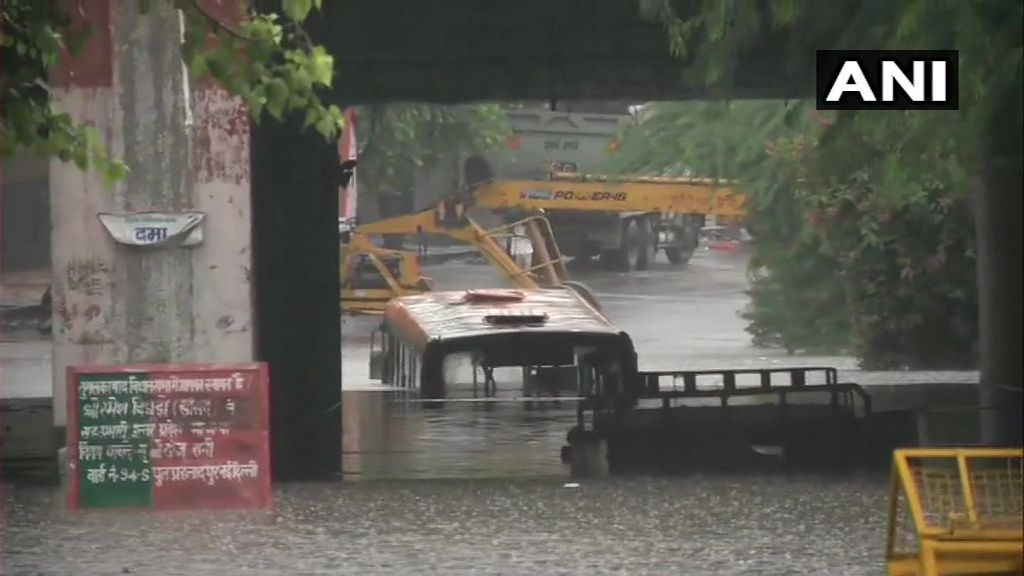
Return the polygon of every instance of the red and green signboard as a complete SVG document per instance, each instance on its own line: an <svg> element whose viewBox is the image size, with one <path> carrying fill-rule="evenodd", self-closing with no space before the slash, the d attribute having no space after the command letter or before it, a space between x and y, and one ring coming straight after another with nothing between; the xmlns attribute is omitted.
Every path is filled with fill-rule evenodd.
<svg viewBox="0 0 1024 576"><path fill-rule="evenodd" d="M243 364L93 366L68 368L69 442L71 484L70 503L72 507L136 507L169 508L258 507L270 504L269 419L268 369L265 363Z"/></svg>

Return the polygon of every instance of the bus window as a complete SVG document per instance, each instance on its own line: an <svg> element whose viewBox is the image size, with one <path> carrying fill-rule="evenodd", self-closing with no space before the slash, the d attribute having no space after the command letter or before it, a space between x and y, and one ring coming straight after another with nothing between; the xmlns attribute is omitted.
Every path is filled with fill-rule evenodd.
<svg viewBox="0 0 1024 576"><path fill-rule="evenodd" d="M369 377L373 380L381 380L383 373L384 354L385 354L383 341L385 337L383 331L379 328L371 332L370 345L370 356ZM378 340L380 340L380 344L378 347Z"/></svg>
<svg viewBox="0 0 1024 576"><path fill-rule="evenodd" d="M499 387L505 390L513 389L517 390L521 387L522 375L520 367L492 367L485 364L482 360L482 353L466 351L452 353L445 356L442 369L445 388L450 391L486 391L485 385L489 386L492 391Z"/></svg>

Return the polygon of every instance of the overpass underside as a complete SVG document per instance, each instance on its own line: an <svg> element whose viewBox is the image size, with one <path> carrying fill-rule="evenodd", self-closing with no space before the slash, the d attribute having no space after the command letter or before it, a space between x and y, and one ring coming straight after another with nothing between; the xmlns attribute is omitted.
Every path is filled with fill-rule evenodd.
<svg viewBox="0 0 1024 576"><path fill-rule="evenodd" d="M849 46L853 43L851 22L867 22L887 15L861 13L867 3L855 0L810 4L812 28L777 32L765 22L763 35L740 51L726 90L709 91L700 77L683 72L701 57L700 41L688 48L689 58L672 57L664 25L641 18L637 0L520 0L513 2L482 2L475 0L432 2L338 0L324 3L324 13L309 30L334 53L339 71L332 97L339 105L396 101L460 102L490 100L578 100L623 99L646 100L812 98L816 49ZM337 331L336 271L333 266L312 266L313 262L337 262L336 197L321 185L295 186L317 174L328 174L334 159L331 153L302 154L299 149L324 150L318 140L266 122L256 129L254 152L269 161L254 164L255 256L264 268L284 272L260 278L257 292L279 295L257 305L257 315L271 325L296 319L307 328L286 340L264 334L258 343L262 356L279 366L297 364L317 367L314 374L276 370L279 380L337 382L341 372L336 350L316 341ZM990 306L1012 311L989 322L988 347L1020 349L1020 193L1011 198L1005 189L985 201L1017 209L994 213L982 230L1004 263L1000 269L983 266L994 283L989 293ZM282 190L324 190L314 199L300 200ZM319 440L308 445L325 457L338 451ZM1014 370L1004 356L988 363L999 364L1003 380ZM677 12L695 8L697 2L676 1ZM315 287L316 297L308 291L297 297L296 285ZM1016 214L1016 232L1004 215ZM282 410L303 411L300 402ZM991 401L1020 403L1019 397ZM1014 154L1012 146L1001 154Z"/></svg>
<svg viewBox="0 0 1024 576"><path fill-rule="evenodd" d="M330 0L309 26L311 35L328 46L337 60L337 80L331 98L340 105L395 101L459 102L485 100L611 99L666 100L717 98L795 98L812 96L815 49L835 46L860 3L856 0L815 4L814 28L780 33L770 31L739 53L729 90L709 92L699 78L683 75L688 62L671 57L664 27L641 18L636 0L555 0L410 2L406 0ZM243 238L251 232L251 276L204 288L231 295L248 310L251 283L252 330L236 343L240 351L251 342L254 356L272 365L273 462L278 479L319 479L332 477L340 470L340 359L337 212L337 152L312 131L300 132L302 117L252 127L250 150L247 130L216 126L216 109L209 106L209 133L222 135L212 148L229 161L199 184L232 188L232 201L251 208L251 229L238 230ZM990 198L1004 209L987 212L993 220L994 253L1001 256L984 269L997 280L994 290L981 291L991 310L1014 311L991 317L1001 322L1002 338L989 336L989 345L1000 341L1003 367L1020 351L1020 152L1015 162L1000 164L1001 194ZM146 192L180 178L153 161L136 173L148 183L118 202L150 209L178 209L159 194ZM115 8L113 28L124 45L143 47L150 30L123 11L135 9L131 3L102 2ZM138 111L141 123L149 109L179 123L182 111L157 109L171 93L161 86L154 96L139 91L134 102L110 105ZM161 302L163 287L146 285L132 292L142 316L146 302ZM219 241L240 244L235 253L212 244L207 249L218 258L248 254L247 241L223 235ZM55 228L82 222L81 213L66 210L54 219ZM216 283L207 265L190 280L194 286ZM213 348L231 329L217 325L208 328ZM70 172L60 185L62 195L82 187ZM131 83L122 66L107 85L117 88ZM70 236L53 251L82 252ZM91 188L82 192L102 207L108 198ZM192 314L185 302L182 315L210 316L199 303ZM134 280L127 275L112 287L129 291ZM82 338L65 344L85 351L91 345ZM188 204L189 185L179 183L181 202ZM256 0L258 9L274 9L274 0ZM100 360L126 362L115 350ZM213 214L206 223L214 230L223 223ZM1020 148L1018 144L998 144L1011 153ZM133 136L140 150L152 144ZM700 56L700 43L690 47L689 54ZM90 91L71 92L70 101ZM1016 180L1012 195L1004 184ZM180 66L170 58L167 70ZM224 219L235 213L224 206ZM65 273L55 265L55 278ZM220 8L237 0L221 0ZM197 156L199 166L210 159ZM190 339L193 350L202 345ZM98 227L91 234L104 237Z"/></svg>
<svg viewBox="0 0 1024 576"><path fill-rule="evenodd" d="M670 100L712 98L794 98L812 95L815 48L844 23L844 3L823 12L821 29L798 34L765 34L763 41L748 48L727 92L711 94L700 79L683 73L688 62L672 56L664 25L641 18L637 0L557 0L409 2L405 0L332 0L312 21L308 32L329 48L337 62L337 80L330 98L339 105L405 101L448 103L491 100ZM324 415L301 429L291 424L341 400L336 384L340 381L338 277L337 202L331 179L337 161L334 150L309 133L298 133L299 118L284 124L266 122L253 129L252 174L254 300L257 356L273 365L275 448L278 476L319 477L336 468L340 445L340 413ZM276 1L256 2L262 10L275 10Z"/></svg>
<svg viewBox="0 0 1024 576"><path fill-rule="evenodd" d="M638 0L556 0L407 2L402 0L339 0L325 3L317 32L338 61L338 81L333 96L342 103L401 101L457 102L487 100L607 99L668 100L715 98L806 98L813 94L814 49L836 41L859 4L858 0L844 0L813 8L817 27L797 33L776 33L765 26L763 37L743 50L728 93L709 93L700 77L682 72L692 60L672 57L664 25L641 17ZM693 9L697 2L676 2L680 10ZM690 55L700 54L696 45Z"/></svg>

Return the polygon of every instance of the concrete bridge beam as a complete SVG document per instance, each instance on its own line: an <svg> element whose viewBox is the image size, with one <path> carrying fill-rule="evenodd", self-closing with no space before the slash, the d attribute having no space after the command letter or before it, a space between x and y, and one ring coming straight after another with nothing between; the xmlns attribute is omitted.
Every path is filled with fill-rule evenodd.
<svg viewBox="0 0 1024 576"><path fill-rule="evenodd" d="M624 98L655 100L675 100L723 97L707 91L702 77L683 75L687 62L671 56L664 26L641 17L637 0L526 0L482 3L472 0L447 0L443 3L405 2L401 0L338 0L324 4L322 19L332 32L323 40L336 58L338 75L333 97L348 103L398 101L461 102L479 100L599 100ZM857 0L824 4L815 18L820 28L795 34L766 31L763 38L741 54L729 98L783 98L813 95L814 49L835 40Z"/></svg>

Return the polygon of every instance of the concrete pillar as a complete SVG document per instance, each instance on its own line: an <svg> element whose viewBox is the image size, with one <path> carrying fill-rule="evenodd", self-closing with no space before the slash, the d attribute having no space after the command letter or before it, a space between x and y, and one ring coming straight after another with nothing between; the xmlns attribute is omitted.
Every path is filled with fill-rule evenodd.
<svg viewBox="0 0 1024 576"><path fill-rule="evenodd" d="M301 130L304 114L294 114L283 122L265 121L254 127L252 142L253 168L254 296L257 356L271 364L271 396L272 458L275 480L336 480L341 470L341 363L339 271L340 248L337 224L340 174L337 145L329 144L313 129ZM324 18L312 18L308 31L316 42L325 36L324 23L338 19L335 3L324 2ZM277 0L258 1L255 6L264 12L278 9Z"/></svg>
<svg viewBox="0 0 1024 576"><path fill-rule="evenodd" d="M339 278L340 247L337 230L338 200L336 174L338 170L337 151L313 131L300 132L302 118L296 115L285 123L265 122L255 127L253 141L254 274L258 357L270 363L272 384L271 396L272 456L275 478L282 480L317 480L335 478L341 469L341 362Z"/></svg>
<svg viewBox="0 0 1024 576"><path fill-rule="evenodd" d="M140 14L136 3L105 0L73 0L70 14L90 21L94 34L82 57L66 64L55 80L57 101L76 120L93 124L102 133L112 153L124 159L132 171L126 180L110 190L96 176L54 159L50 167L51 182L54 328L54 390L55 424L61 432L66 422L65 370L68 365L147 362L242 361L252 360L249 282L250 237L248 124L242 106L218 89L204 86L195 91L191 127L188 122L190 102L181 59L179 16L164 3L155 2L147 15ZM116 244L102 227L97 212L175 211L205 211L204 243L194 248L140 249Z"/></svg>

